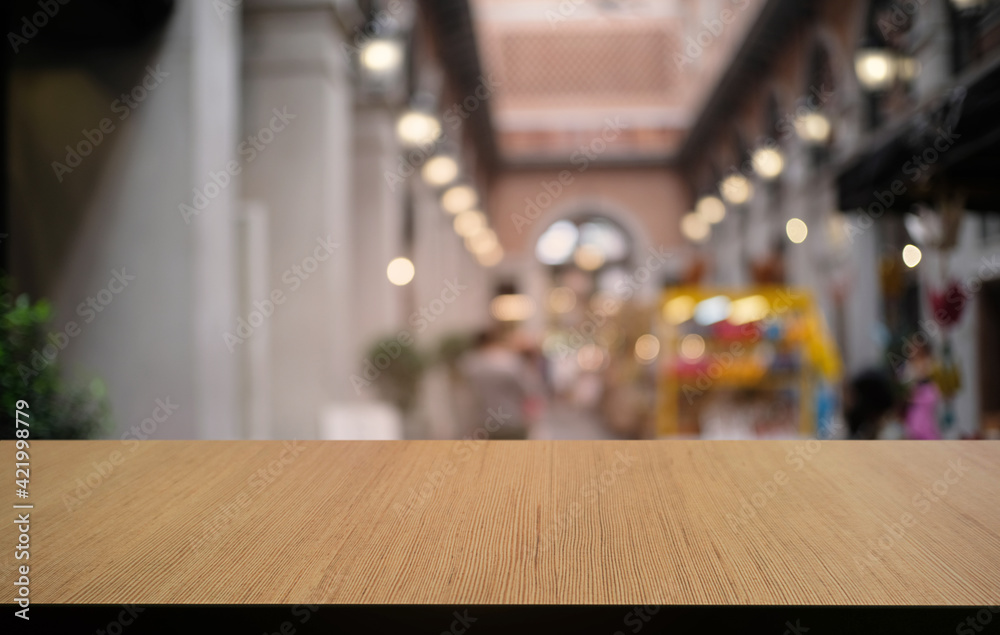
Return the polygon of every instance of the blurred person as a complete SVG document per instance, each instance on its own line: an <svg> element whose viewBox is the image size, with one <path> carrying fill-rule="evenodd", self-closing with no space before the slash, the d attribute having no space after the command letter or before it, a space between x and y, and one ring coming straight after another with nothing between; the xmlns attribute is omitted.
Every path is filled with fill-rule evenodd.
<svg viewBox="0 0 1000 635"><path fill-rule="evenodd" d="M535 423L542 419L546 410L548 401L551 396L551 391L548 381L548 363L538 342L525 332L517 332L512 338L512 346L521 357L524 365L524 376L528 391L524 406L525 415L528 422Z"/></svg>
<svg viewBox="0 0 1000 635"><path fill-rule="evenodd" d="M940 440L942 437L938 421L938 409L942 399L937 386L932 379L933 363L929 344L923 343L915 346L914 352L908 361L905 373L912 385L905 417L905 431L907 439L916 440Z"/></svg>
<svg viewBox="0 0 1000 635"><path fill-rule="evenodd" d="M848 428L847 433L849 439L862 440L878 439L884 418L893 410L895 403L891 381L887 375L879 369L872 368L859 372L848 384L845 397L845 418Z"/></svg>
<svg viewBox="0 0 1000 635"><path fill-rule="evenodd" d="M488 417L491 422L499 420L500 424L495 430L486 429L490 439L526 439L533 409L532 400L538 397L537 387L533 386L529 367L520 353L507 343L502 332L496 329L483 331L478 337L475 347L460 361L459 368L472 390L477 411L481 416L461 423L462 436L473 436L482 439L482 433L475 432L483 426Z"/></svg>
<svg viewBox="0 0 1000 635"><path fill-rule="evenodd" d="M616 436L626 439L639 439L651 433L648 424L652 417L652 389L645 367L636 362L633 356L613 355L603 375L604 388L600 400L600 413L604 422Z"/></svg>

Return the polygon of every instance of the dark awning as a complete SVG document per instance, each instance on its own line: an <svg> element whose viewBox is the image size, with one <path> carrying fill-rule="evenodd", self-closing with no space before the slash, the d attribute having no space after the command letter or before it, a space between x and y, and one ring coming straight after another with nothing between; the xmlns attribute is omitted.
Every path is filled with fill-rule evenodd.
<svg viewBox="0 0 1000 635"><path fill-rule="evenodd" d="M962 190L967 196L965 208L978 211L1000 211L1000 59L965 78L898 125L877 135L865 152L847 164L837 179L839 209L847 211L893 199L889 209L906 212L915 202L933 203L940 195Z"/></svg>

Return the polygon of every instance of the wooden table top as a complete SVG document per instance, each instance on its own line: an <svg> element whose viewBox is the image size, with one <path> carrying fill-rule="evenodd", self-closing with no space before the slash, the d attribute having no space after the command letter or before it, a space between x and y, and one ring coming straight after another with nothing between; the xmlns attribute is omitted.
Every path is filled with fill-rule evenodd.
<svg viewBox="0 0 1000 635"><path fill-rule="evenodd" d="M507 603L907 605L995 604L1000 597L1000 442L863 442L543 441L533 442L409 441L392 442L112 441L31 442L31 481L30 502L32 603ZM17 544L16 526L8 520L0 524L1 544ZM1 455L13 463L13 442L7 441ZM2 601L14 602L13 586L5 584ZM17 563L5 549L7 572Z"/></svg>

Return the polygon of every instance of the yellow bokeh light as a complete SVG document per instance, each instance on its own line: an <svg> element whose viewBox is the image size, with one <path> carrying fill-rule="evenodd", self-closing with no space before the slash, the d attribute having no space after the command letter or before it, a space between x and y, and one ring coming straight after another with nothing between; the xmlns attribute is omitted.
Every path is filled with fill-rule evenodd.
<svg viewBox="0 0 1000 635"><path fill-rule="evenodd" d="M574 251L574 263L581 269L588 271L593 271L600 268L604 264L605 260L604 254L597 248L591 245L582 245Z"/></svg>
<svg viewBox="0 0 1000 635"><path fill-rule="evenodd" d="M360 61L365 68L373 72L384 73L397 70L400 66L404 56L402 42L391 40L381 39L372 41L365 45L361 52Z"/></svg>
<svg viewBox="0 0 1000 635"><path fill-rule="evenodd" d="M387 267L387 277L390 282L397 286L403 286L409 283L414 278L415 272L415 268L412 262L408 258L400 257L392 260Z"/></svg>
<svg viewBox="0 0 1000 635"><path fill-rule="evenodd" d="M720 191L724 199L730 203L738 205L747 202L753 194L753 187L749 180L741 174L731 174L724 179L720 185Z"/></svg>
<svg viewBox="0 0 1000 635"><path fill-rule="evenodd" d="M755 171L763 178L768 180L776 178L783 171L784 165L784 159L780 151L774 148L764 147L759 149L752 155L752 161Z"/></svg>
<svg viewBox="0 0 1000 635"><path fill-rule="evenodd" d="M493 248L481 254L476 254L477 261L484 267L492 267L500 263L504 256L504 252L502 248L498 243Z"/></svg>
<svg viewBox="0 0 1000 635"><path fill-rule="evenodd" d="M530 317L534 314L535 306L530 297L522 294L507 294L494 297L490 304L490 311L492 316L496 319L502 321L521 321Z"/></svg>
<svg viewBox="0 0 1000 635"><path fill-rule="evenodd" d="M636 358L641 361L649 362L655 359L659 353L660 347L660 342L654 335L646 333L639 337L635 344L634 350Z"/></svg>
<svg viewBox="0 0 1000 635"><path fill-rule="evenodd" d="M922 252L916 245L908 244L902 249L902 258L905 265L910 268L916 267L920 262L922 258Z"/></svg>
<svg viewBox="0 0 1000 635"><path fill-rule="evenodd" d="M495 234L491 229L483 228L465 239L465 243L468 250L477 255L482 255L491 251L499 245Z"/></svg>
<svg viewBox="0 0 1000 635"><path fill-rule="evenodd" d="M678 325L692 318L696 304L695 300L690 296L679 296L667 302L663 311L664 318L670 325Z"/></svg>
<svg viewBox="0 0 1000 635"><path fill-rule="evenodd" d="M808 234L808 228L805 222L797 218L793 218L786 222L786 233L790 241L797 244L802 243L806 238Z"/></svg>
<svg viewBox="0 0 1000 635"><path fill-rule="evenodd" d="M555 313L568 313L574 309L577 301L576 294L570 287L556 287L550 291L548 298L549 308Z"/></svg>
<svg viewBox="0 0 1000 635"><path fill-rule="evenodd" d="M712 196L704 196L697 202L695 210L696 214L705 222L710 224L714 224L723 220L726 214L725 204L718 197Z"/></svg>
<svg viewBox="0 0 1000 635"><path fill-rule="evenodd" d="M457 214L471 209L477 205L478 201L478 196L475 190L471 186L463 185L460 185L449 188L444 194L441 199L442 207L448 212L452 214Z"/></svg>
<svg viewBox="0 0 1000 635"><path fill-rule="evenodd" d="M411 145L425 145L434 142L441 133L440 122L432 115L416 111L410 111L402 116L397 123L397 135L402 142Z"/></svg>
<svg viewBox="0 0 1000 635"><path fill-rule="evenodd" d="M736 325L741 325L761 320L766 317L771 308L767 299L761 295L755 295L735 300L731 304L731 310L729 321Z"/></svg>
<svg viewBox="0 0 1000 635"><path fill-rule="evenodd" d="M454 229L458 235L464 238L471 236L486 226L486 220L485 215L478 211L474 210L468 210L457 214L454 218L453 225Z"/></svg>
<svg viewBox="0 0 1000 635"><path fill-rule="evenodd" d="M455 160L448 156L436 156L427 161L422 170L422 176L425 182L433 186L443 186L448 184L455 180L458 175L458 166Z"/></svg>
<svg viewBox="0 0 1000 635"><path fill-rule="evenodd" d="M709 237L711 230L711 226L695 213L688 213L683 216L681 220L681 233L689 240L696 243L700 243L704 241Z"/></svg>
<svg viewBox="0 0 1000 635"><path fill-rule="evenodd" d="M680 341L680 352L683 357L690 360L696 360L701 358L704 354L706 345L704 340L700 335L694 334L688 334Z"/></svg>

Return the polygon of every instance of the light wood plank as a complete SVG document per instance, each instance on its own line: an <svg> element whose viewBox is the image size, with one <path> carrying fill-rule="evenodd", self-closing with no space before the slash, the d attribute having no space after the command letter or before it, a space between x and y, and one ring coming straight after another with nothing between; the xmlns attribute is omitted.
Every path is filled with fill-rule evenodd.
<svg viewBox="0 0 1000 635"><path fill-rule="evenodd" d="M1000 444L988 442L430 442L33 442L31 448L31 573L33 602L158 603L463 603L898 604L992 604L1000 600ZM733 522L766 481L775 489L750 519ZM97 483L98 465L109 461L114 451L124 460ZM16 529L9 521L2 524L2 544L15 545ZM88 479L96 488L75 503L77 486ZM2 456L13 462L13 442L4 442ZM13 586L3 586L3 602L13 602ZM15 561L6 549L7 570ZM774 482L780 470L788 480ZM274 476L259 475L270 466Z"/></svg>

